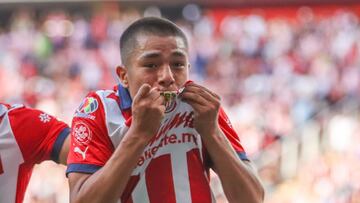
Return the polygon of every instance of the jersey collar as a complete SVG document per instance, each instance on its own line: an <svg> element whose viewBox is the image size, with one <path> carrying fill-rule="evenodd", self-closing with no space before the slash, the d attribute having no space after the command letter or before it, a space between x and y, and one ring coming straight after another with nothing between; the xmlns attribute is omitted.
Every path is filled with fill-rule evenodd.
<svg viewBox="0 0 360 203"><path fill-rule="evenodd" d="M119 101L120 99L119 103L120 109L123 111L131 109L132 101L130 94L127 88L124 87L120 84L119 83L117 90L118 88Z"/></svg>

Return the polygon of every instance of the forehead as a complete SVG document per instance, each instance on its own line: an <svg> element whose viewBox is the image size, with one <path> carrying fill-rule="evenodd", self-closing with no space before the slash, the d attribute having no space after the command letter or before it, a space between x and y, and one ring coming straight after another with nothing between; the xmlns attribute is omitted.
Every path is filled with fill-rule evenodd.
<svg viewBox="0 0 360 203"><path fill-rule="evenodd" d="M144 34L142 35L137 36L137 45L135 46L133 54L139 56L145 53L152 53L150 52L164 54L179 53L183 53L186 57L188 52L186 45L184 41L181 37L175 36L166 36L146 35Z"/></svg>

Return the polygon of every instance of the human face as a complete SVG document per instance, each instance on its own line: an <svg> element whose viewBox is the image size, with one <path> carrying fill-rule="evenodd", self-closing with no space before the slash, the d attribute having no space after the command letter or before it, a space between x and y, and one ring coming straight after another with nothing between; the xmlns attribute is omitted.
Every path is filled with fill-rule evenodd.
<svg viewBox="0 0 360 203"><path fill-rule="evenodd" d="M130 94L133 99L141 86L145 83L157 88L161 91L175 91L182 87L188 79L188 68L189 70L188 52L184 42L181 37L169 36L162 37L153 35L141 35L137 37L137 46L131 54L129 60L128 67L124 68L126 72L124 77L127 81Z"/></svg>

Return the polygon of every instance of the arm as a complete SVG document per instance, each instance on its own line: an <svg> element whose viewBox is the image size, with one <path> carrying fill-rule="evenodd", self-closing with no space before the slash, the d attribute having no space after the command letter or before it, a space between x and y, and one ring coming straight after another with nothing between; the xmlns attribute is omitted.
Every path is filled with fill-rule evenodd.
<svg viewBox="0 0 360 203"><path fill-rule="evenodd" d="M93 174L75 173L69 173L70 196L71 202L117 202L124 190L129 180L130 176L138 161L138 160L147 144L151 138L156 132L164 115L165 108L163 104L163 99L157 89L153 89L148 85L143 85L134 99L132 107L132 122L131 126L114 152L104 166Z"/></svg>
<svg viewBox="0 0 360 203"><path fill-rule="evenodd" d="M125 188L130 177L132 171L135 167L140 156L147 143L146 135L142 135L131 130L129 130L122 141L113 154L103 167L93 174L74 173L70 173L68 177L69 179L70 192L71 202L117 202Z"/></svg>
<svg viewBox="0 0 360 203"><path fill-rule="evenodd" d="M221 130L218 124L218 120L220 104L220 97L203 87L193 83L189 83L181 95L183 100L191 105L194 109L194 125L196 130L200 134L209 154L214 166L214 168L220 179L226 196L229 202L242 202L255 203L262 202L264 198L264 191L262 186L251 167L249 167L247 162L240 160L238 156Z"/></svg>
<svg viewBox="0 0 360 203"><path fill-rule="evenodd" d="M61 148L59 156L59 163L65 165L66 165L66 163L67 159L70 146L70 136L67 136Z"/></svg>
<svg viewBox="0 0 360 203"><path fill-rule="evenodd" d="M238 156L223 133L218 129L213 135L209 136L203 136L203 140L213 163L214 170L218 175L220 179L226 196L230 202L262 202L264 197L264 192L262 187L258 179L254 170L249 161L242 161Z"/></svg>
<svg viewBox="0 0 360 203"><path fill-rule="evenodd" d="M52 160L58 163L66 164L66 159L68 151L69 141L67 138L70 130L67 124L44 112L36 109L29 108L22 106L13 109L9 115L11 119L11 123L14 128L14 132L21 137L22 142L20 143L26 163L40 163L46 160ZM23 145L23 144L30 143L32 144Z"/></svg>
<svg viewBox="0 0 360 203"><path fill-rule="evenodd" d="M68 155L70 148L70 128L66 125L58 134L52 148L51 156L52 160L60 164L66 165ZM60 126L64 125L64 123L60 121L59 121L55 123L54 127L55 129L59 127L56 126Z"/></svg>

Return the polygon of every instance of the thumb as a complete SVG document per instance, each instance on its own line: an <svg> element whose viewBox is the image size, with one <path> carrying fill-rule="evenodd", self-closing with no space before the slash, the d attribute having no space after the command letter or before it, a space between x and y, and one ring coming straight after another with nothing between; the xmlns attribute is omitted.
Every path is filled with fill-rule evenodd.
<svg viewBox="0 0 360 203"><path fill-rule="evenodd" d="M150 92L151 88L152 87L148 84L146 83L142 85L139 89L137 93L134 98L134 100L137 100L145 96Z"/></svg>

